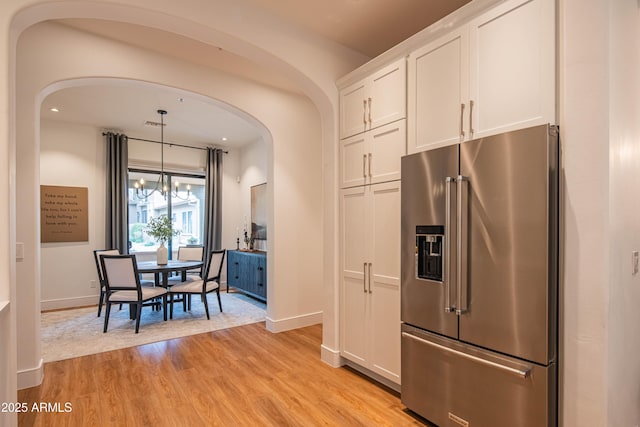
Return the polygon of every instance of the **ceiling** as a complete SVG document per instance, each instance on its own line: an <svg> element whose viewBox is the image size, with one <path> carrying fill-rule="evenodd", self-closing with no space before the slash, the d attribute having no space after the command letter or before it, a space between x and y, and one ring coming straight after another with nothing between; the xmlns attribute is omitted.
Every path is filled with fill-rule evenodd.
<svg viewBox="0 0 640 427"><path fill-rule="evenodd" d="M89 86L64 89L48 96L43 103L41 115L45 118L117 130L133 137L159 140L160 131L158 127L144 125L148 121L161 121L156 109L166 109L164 141L197 145L240 146L258 139L259 135L254 126L213 101L193 94L153 85L128 82L111 83L107 86ZM251 7L263 9L264 13L272 14L303 30L348 47L369 57L375 57L462 6L471 0L325 0L317 2L294 0L245 0ZM107 37L193 63L213 68L284 90L299 93L299 89L280 75L247 59L207 44L156 29L117 22L90 19L65 19L58 22L76 29ZM49 109L54 107L60 109L56 114Z"/></svg>

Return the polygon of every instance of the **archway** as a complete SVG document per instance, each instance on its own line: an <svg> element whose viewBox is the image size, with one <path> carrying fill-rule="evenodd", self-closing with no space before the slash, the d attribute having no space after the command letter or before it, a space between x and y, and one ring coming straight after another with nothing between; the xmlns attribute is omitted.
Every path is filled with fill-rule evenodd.
<svg viewBox="0 0 640 427"><path fill-rule="evenodd" d="M295 248L287 243L295 240L294 236L304 233L313 241L322 242L322 200L316 196L322 193L323 165L298 165L296 158L303 158L308 152L303 144L311 144L313 157L323 158L322 140L331 140L335 131L332 125L329 133L323 131L334 119L334 114L319 120L317 107L307 101L289 99L288 114L293 123L284 124L281 118L273 117L273 108L266 106L258 115L265 115L265 122L274 136L274 146L278 145L279 141L289 141L273 154L271 161L278 165L269 180L280 186L283 196L275 202L274 217L280 203L283 213L282 222L273 224L282 227L284 237L281 243L273 241L274 250L282 250L284 262L293 260L297 267L292 271L286 271L277 265L269 269L270 279L272 273L282 285L282 289L276 292L284 296L284 302L271 305L275 314L271 321L274 330L280 330L307 323L315 323L322 315L322 294L321 287L323 266L317 264L323 253L322 245L310 249L303 255ZM26 85L20 85L17 91L18 107L16 114L18 124L16 133L20 142L16 147L18 159L27 159L18 166L18 193L32 195L20 209L36 211L38 204L34 196L37 192L37 181L25 180L25 175L35 172L37 155L38 133L31 124L36 123L37 116L34 104L24 100L41 99L44 92L35 92L35 87L50 87L55 83L95 75L91 72L79 71L64 74L54 70L59 75L37 76ZM19 381L21 387L37 384L41 377L41 363L37 335L38 309L37 270L33 273L21 271L18 266L17 274L21 283L34 284L21 289L16 299L20 308L20 326L21 346L19 350L19 371L22 377ZM38 223L32 215L18 215L18 222L23 221L24 225L16 224L18 238L32 246L33 251L30 260L34 266L38 263L38 238L32 225ZM120 72L106 75L142 79L139 69L129 73ZM183 86L165 75L153 81L175 87ZM304 289L299 286L299 281L307 273L311 278ZM245 111L260 108L249 101ZM294 120L302 111L306 117L301 120ZM46 43L50 41L41 39L35 42ZM292 307L297 313L290 315ZM289 196L293 197L290 202L286 200ZM311 114L317 117L310 120Z"/></svg>

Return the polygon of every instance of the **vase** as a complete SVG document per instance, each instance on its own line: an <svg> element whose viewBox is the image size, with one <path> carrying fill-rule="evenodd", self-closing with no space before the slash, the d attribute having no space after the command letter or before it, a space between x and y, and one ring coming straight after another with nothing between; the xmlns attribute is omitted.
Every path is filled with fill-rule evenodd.
<svg viewBox="0 0 640 427"><path fill-rule="evenodd" d="M161 243L157 250L156 254L157 256L157 264L160 265L166 265L168 262L168 250L164 245L164 243Z"/></svg>

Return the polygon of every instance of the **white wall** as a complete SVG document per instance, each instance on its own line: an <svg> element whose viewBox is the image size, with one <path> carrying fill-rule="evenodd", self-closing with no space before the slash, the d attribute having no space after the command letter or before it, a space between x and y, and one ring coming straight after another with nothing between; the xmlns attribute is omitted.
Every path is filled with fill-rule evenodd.
<svg viewBox="0 0 640 427"><path fill-rule="evenodd" d="M631 276L631 251L640 247L639 204L635 188L640 179L639 82L639 6L637 0L560 0L560 113L561 137L564 149L564 257L561 344L561 425L636 426L640 424L640 336L636 333L640 318L640 285L638 276Z"/></svg>
<svg viewBox="0 0 640 427"><path fill-rule="evenodd" d="M241 200L241 216L237 218L236 225L240 233L241 249L243 246L243 234L245 223L250 236L251 231L251 187L260 184L267 182L267 166L268 152L265 144L261 141L256 141L243 147L241 151L241 170L239 188ZM267 241L254 241L254 248L258 250L267 250Z"/></svg>
<svg viewBox="0 0 640 427"><path fill-rule="evenodd" d="M105 172L106 151L101 131L94 127L41 120L40 185L88 187L88 202L89 238L88 242L46 243L41 244L41 291L42 309L51 309L96 304L98 300L99 284L94 288L90 288L90 281L97 281L96 270L92 250L104 248L105 234L105 189L106 185Z"/></svg>
<svg viewBox="0 0 640 427"><path fill-rule="evenodd" d="M609 291L608 339L607 346L607 426L640 426L640 343L640 309L640 274L632 275L631 252L640 250L640 192L638 188L640 181L640 4L635 0L618 0L609 2L609 106L609 147L610 235L611 241Z"/></svg>

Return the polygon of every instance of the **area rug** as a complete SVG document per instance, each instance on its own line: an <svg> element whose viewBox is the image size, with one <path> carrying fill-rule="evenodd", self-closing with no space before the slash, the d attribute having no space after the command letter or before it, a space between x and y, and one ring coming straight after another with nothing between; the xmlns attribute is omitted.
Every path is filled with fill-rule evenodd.
<svg viewBox="0 0 640 427"><path fill-rule="evenodd" d="M192 296L192 310L185 313L182 309L182 303L174 303L174 318L164 322L162 311L154 311L149 307L143 307L139 333L135 335L135 321L129 319L129 311L126 305L120 311L117 304L112 306L107 333L103 333L104 317L104 308L101 317L97 318L97 306L41 313L41 331L43 359L48 362L76 357L161 341L179 337L223 329L258 322L265 320L265 304L239 293L221 293L223 312L219 311L216 293L208 294L208 303L211 320L207 320L203 304L198 296Z"/></svg>

